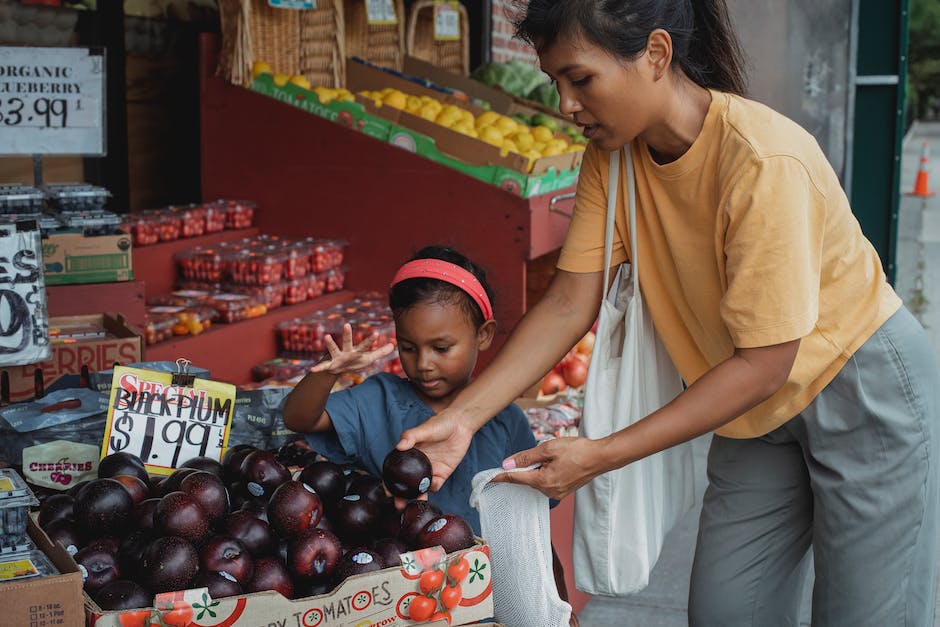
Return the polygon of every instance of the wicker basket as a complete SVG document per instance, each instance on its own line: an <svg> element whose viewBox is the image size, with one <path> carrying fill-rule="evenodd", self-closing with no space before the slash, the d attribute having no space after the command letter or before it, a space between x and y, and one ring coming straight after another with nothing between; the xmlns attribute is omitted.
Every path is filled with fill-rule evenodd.
<svg viewBox="0 0 940 627"><path fill-rule="evenodd" d="M400 71L403 65L404 53L404 32L405 14L403 0L395 0L394 5L398 20L397 24L385 24L369 25L366 4L363 0L344 0L343 5L345 21L345 48L347 55L363 58L373 63Z"/></svg>
<svg viewBox="0 0 940 627"><path fill-rule="evenodd" d="M467 11L463 5L458 3L457 8L460 18L459 40L441 41L434 40L435 0L419 0L412 5L407 29L406 46L407 54L458 74L465 75L469 74L469 32Z"/></svg>
<svg viewBox="0 0 940 627"><path fill-rule="evenodd" d="M250 84L252 64L256 61L266 61L276 74L303 74L313 85L336 87L341 84L345 70L345 52L343 46L344 25L342 0L319 0L317 9L307 10L280 9L269 6L266 0L218 0L223 41L219 67L219 74L234 84Z"/></svg>

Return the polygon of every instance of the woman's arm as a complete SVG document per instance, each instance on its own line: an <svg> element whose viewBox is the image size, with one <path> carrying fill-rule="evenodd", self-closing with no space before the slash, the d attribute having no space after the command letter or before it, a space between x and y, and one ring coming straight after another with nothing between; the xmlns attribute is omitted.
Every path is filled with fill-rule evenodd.
<svg viewBox="0 0 940 627"><path fill-rule="evenodd" d="M466 388L458 395L450 406L421 425L404 432L398 446L402 450L417 446L430 457L434 471L432 489L437 490L463 459L473 435L478 429L549 371L586 332L596 319L602 294L603 272L575 273L557 270L543 298L525 314L491 364Z"/></svg>
<svg viewBox="0 0 940 627"><path fill-rule="evenodd" d="M341 349L329 335L324 339L331 358L314 366L287 397L284 408L285 427L297 432L318 432L327 431L332 428L330 417L324 410L331 390L340 374L360 370L392 352L395 348L389 343L372 351L377 336L373 335L356 346L353 345L351 325L345 324Z"/></svg>
<svg viewBox="0 0 940 627"><path fill-rule="evenodd" d="M800 344L799 339L784 343L763 347L736 350L732 356L709 371L667 405L633 424L602 439L564 438L549 441L533 449L515 454L504 462L504 468L524 467L539 463L541 467L529 472L499 475L493 480L527 484L535 487L551 498L562 498L600 474L623 466L721 427L771 396L786 383Z"/></svg>

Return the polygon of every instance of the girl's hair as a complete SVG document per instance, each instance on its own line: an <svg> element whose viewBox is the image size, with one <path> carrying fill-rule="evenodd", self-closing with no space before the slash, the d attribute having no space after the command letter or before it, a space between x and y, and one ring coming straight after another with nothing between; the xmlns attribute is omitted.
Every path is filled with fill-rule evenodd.
<svg viewBox="0 0 940 627"><path fill-rule="evenodd" d="M540 50L548 48L561 36L581 36L621 58L631 60L646 48L648 35L659 27L669 33L673 42L673 60L690 79L700 86L745 96L747 81L744 68L744 55L732 26L725 0L530 0L525 7L523 2L517 3L516 35Z"/></svg>
<svg viewBox="0 0 940 627"><path fill-rule="evenodd" d="M468 293L458 287L440 280L429 278L411 278L395 284L389 290L389 303L395 317L418 303L458 304L477 329L486 321L481 308ZM439 259L459 266L472 273L480 283L492 304L494 300L492 291L487 282L485 271L461 253L449 248L437 246L428 246L418 251L409 261L424 259Z"/></svg>

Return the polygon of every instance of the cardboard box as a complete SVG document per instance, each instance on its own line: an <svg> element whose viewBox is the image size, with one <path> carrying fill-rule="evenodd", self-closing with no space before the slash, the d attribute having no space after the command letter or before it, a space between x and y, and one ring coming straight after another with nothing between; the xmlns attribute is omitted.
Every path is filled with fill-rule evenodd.
<svg viewBox="0 0 940 627"><path fill-rule="evenodd" d="M21 627L83 627L85 623L82 578L77 565L67 551L59 544L54 545L30 516L28 520L28 533L37 546L53 563L61 574L53 576L34 578L0 584L0 596L4 600L0 624Z"/></svg>
<svg viewBox="0 0 940 627"><path fill-rule="evenodd" d="M45 285L57 285L128 281L133 278L132 261L132 237L123 231L112 235L86 236L80 228L75 230L53 232L42 240Z"/></svg>
<svg viewBox="0 0 940 627"><path fill-rule="evenodd" d="M253 90L275 98L287 104L361 132L383 142L387 141L391 125L385 120L367 113L360 102L334 101L326 104L321 103L315 92L289 83L279 87L274 84L272 75L263 75L256 78L252 86Z"/></svg>
<svg viewBox="0 0 940 627"><path fill-rule="evenodd" d="M53 340L51 358L41 363L9 367L0 369L0 388L4 377L9 381L9 401L17 402L33 398L36 394L37 376L44 389L49 389L61 376L81 374L83 366L91 372L111 369L115 363L127 364L141 361L143 343L139 332L127 325L123 316L106 314L54 317L49 319L49 329L76 327L100 327L113 336L105 339L87 339L66 343L60 343Z"/></svg>
<svg viewBox="0 0 940 627"><path fill-rule="evenodd" d="M191 622L174 622L170 624L190 624L194 627L207 627L221 625L228 627L255 627L275 625L289 627L344 627L400 625L447 625L445 621L416 623L408 618L407 607L411 600L420 594L418 585L420 574L444 555L440 548L415 552L407 568L391 568L348 578L330 594L302 599L289 600L274 591L249 594L215 600L209 598L205 588L157 596L156 608L121 612L102 611L89 597L84 597L88 627L127 627L133 617L140 616L140 624L144 624L144 618L155 613L171 613L174 618L191 616ZM448 558L463 554L471 567L467 577L461 584L464 598L452 612L452 625L464 625L493 617L492 577L488 546L482 542L472 548L450 554Z"/></svg>

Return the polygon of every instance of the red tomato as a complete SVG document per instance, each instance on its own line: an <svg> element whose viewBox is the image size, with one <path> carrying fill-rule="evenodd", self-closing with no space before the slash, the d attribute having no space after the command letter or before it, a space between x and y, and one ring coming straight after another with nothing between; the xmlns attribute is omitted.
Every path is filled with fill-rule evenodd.
<svg viewBox="0 0 940 627"><path fill-rule="evenodd" d="M120 613L119 620L122 626L123 627L144 627L150 623L151 610L147 609Z"/></svg>
<svg viewBox="0 0 940 627"><path fill-rule="evenodd" d="M458 585L445 587L441 592L440 597L441 603L449 610L457 606L462 598L462 588Z"/></svg>
<svg viewBox="0 0 940 627"><path fill-rule="evenodd" d="M588 367L584 361L579 358L570 362L566 366L563 372L563 378L569 386L577 388L584 385L587 377Z"/></svg>
<svg viewBox="0 0 940 627"><path fill-rule="evenodd" d="M596 337L595 332L589 331L578 343L575 348L575 351L582 355L588 356L592 353Z"/></svg>
<svg viewBox="0 0 940 627"><path fill-rule="evenodd" d="M543 378L540 391L543 395L551 395L559 392L567 387L567 383L562 375L555 372L550 372Z"/></svg>
<svg viewBox="0 0 940 627"><path fill-rule="evenodd" d="M178 606L171 610L164 611L162 614L163 621L166 625L174 627L186 627L191 624L193 617L193 609L189 606Z"/></svg>
<svg viewBox="0 0 940 627"><path fill-rule="evenodd" d="M436 601L426 596L417 596L410 602L408 610L409 617L413 620L421 622L428 620L435 611L437 607Z"/></svg>
<svg viewBox="0 0 940 627"><path fill-rule="evenodd" d="M443 582L444 577L444 573L438 570L426 571L420 576L419 587L423 594L429 594L431 591L438 590Z"/></svg>
<svg viewBox="0 0 940 627"><path fill-rule="evenodd" d="M458 561L448 567L447 572L448 576L452 579L455 584L462 582L466 577L469 572L469 565L465 557L461 556Z"/></svg>

